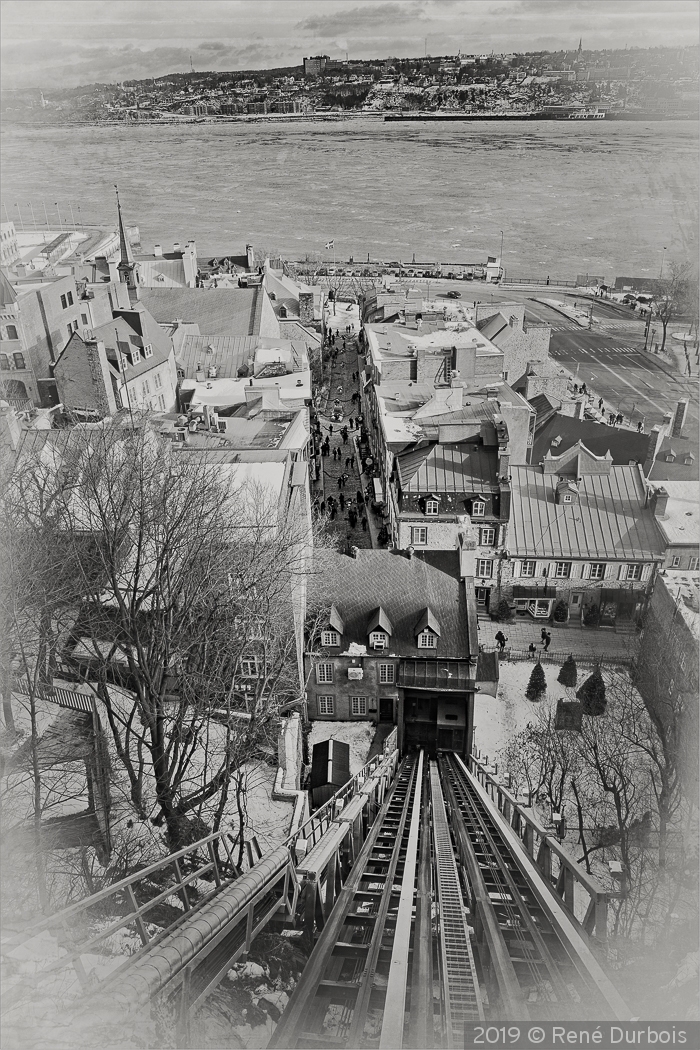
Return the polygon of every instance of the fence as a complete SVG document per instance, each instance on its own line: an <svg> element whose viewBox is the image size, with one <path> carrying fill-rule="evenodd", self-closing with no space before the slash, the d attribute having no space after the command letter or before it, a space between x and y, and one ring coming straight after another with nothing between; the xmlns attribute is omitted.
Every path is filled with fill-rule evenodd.
<svg viewBox="0 0 700 1050"><path fill-rule="evenodd" d="M526 661L530 660L547 663L563 663L571 653L571 648L564 651L545 651L540 648L534 654L525 649L507 647L501 651L498 646L481 645L480 651L487 652L497 652L502 659L508 662L513 661ZM631 666L634 661L634 653L611 654L605 653L587 653L576 651L575 656L577 664L608 667Z"/></svg>
<svg viewBox="0 0 700 1050"><path fill-rule="evenodd" d="M539 277L519 276L503 277L500 283L503 285L520 285L564 287L569 287L574 288L578 287L576 281L561 279L557 277L551 277L545 278Z"/></svg>

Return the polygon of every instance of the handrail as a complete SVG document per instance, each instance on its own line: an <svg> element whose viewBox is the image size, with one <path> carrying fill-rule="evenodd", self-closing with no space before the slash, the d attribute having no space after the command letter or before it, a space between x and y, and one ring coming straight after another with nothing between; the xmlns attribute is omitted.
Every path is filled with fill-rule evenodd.
<svg viewBox="0 0 700 1050"><path fill-rule="evenodd" d="M212 884L212 893L197 901L197 906L214 896L223 882L228 884L243 873L246 861L239 867L232 859L232 850L238 843L229 829L220 829L187 846L156 861L144 868L49 916L43 916L25 929L24 934L32 935L42 929L66 928L69 921L100 902L125 892L132 905L132 911L123 918L122 926L141 918L144 908L136 905L132 886L173 865L175 870L175 880L166 891L147 903L150 908L168 896L180 895L187 911L191 908L187 896L187 885L200 876L213 870L215 880ZM395 749L397 732L396 727L384 742L383 751L370 760L314 814L274 849L285 846L292 850L300 837L311 837L314 844L334 819L337 802L356 792L368 778L387 758ZM180 862L189 857L195 857L201 849L206 849L207 860L193 871L183 872ZM215 844L222 844L227 859L220 863L216 855ZM227 864L233 872L233 879L227 877L225 871ZM248 868L254 865L251 851L248 856ZM117 929L110 926L110 935Z"/></svg>
<svg viewBox="0 0 700 1050"><path fill-rule="evenodd" d="M582 925L589 934L594 930L599 940L604 940L607 934L607 905L610 898L616 894L606 889L598 879L584 871L540 822L496 777L473 752L469 757L469 768L491 797L504 818L521 841L525 850L537 863L546 881L573 913L573 882L577 882L586 892L590 899L588 910ZM555 874L552 870L552 854L558 859L559 869Z"/></svg>

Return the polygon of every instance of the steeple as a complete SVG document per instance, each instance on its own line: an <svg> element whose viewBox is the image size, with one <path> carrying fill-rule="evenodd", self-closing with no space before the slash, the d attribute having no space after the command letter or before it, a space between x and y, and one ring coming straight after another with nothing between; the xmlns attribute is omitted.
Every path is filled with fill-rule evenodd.
<svg viewBox="0 0 700 1050"><path fill-rule="evenodd" d="M128 238L126 234L117 186L115 185L117 199L120 252L120 260L117 267L121 282L127 285L130 303L133 307L138 300L139 296L138 291L137 268Z"/></svg>
<svg viewBox="0 0 700 1050"><path fill-rule="evenodd" d="M582 52L582 38L580 38L578 49L578 54L580 55Z"/></svg>

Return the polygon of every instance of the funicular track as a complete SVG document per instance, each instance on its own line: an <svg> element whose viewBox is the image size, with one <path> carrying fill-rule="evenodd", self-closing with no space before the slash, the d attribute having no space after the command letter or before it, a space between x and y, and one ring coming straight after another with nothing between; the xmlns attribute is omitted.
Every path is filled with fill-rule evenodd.
<svg viewBox="0 0 700 1050"><path fill-rule="evenodd" d="M475 927L478 957L489 999L489 1017L501 1020L592 1020L629 1019L630 1012L599 964L584 934L511 836L478 782L456 755L442 754L438 761L455 843L469 883L471 916Z"/></svg>
<svg viewBox="0 0 700 1050"><path fill-rule="evenodd" d="M410 946L418 864L423 790L423 755L405 757L392 786L314 948L300 980L268 1046L273 1047L373 1047L402 1045L406 1020L406 997L414 992ZM422 991L429 994L432 1014L432 987Z"/></svg>

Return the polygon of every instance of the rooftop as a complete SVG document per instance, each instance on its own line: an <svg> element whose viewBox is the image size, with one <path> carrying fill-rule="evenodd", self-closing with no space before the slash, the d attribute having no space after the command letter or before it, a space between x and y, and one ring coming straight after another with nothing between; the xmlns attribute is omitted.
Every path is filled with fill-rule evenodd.
<svg viewBox="0 0 700 1050"><path fill-rule="evenodd" d="M418 349L423 348L427 354L443 355L445 350L454 347L476 347L477 356L482 357L491 356L501 358L503 353L496 347L474 326L460 325L451 328L439 327L429 331L430 324L424 326L382 323L365 325L365 329L369 336L368 342L375 362L381 367L381 362L415 357Z"/></svg>
<svg viewBox="0 0 700 1050"><path fill-rule="evenodd" d="M662 441L652 468L648 476L650 481L676 480L681 481L698 481L700 477L698 467L698 442L697 433L691 436L673 437L667 437Z"/></svg>
<svg viewBox="0 0 700 1050"><path fill-rule="evenodd" d="M632 463L644 463L649 442L649 436L625 429L605 426L590 420L582 420L557 413L536 431L532 452L532 463L540 463L546 454L560 455L580 440L595 456L603 456L610 452L613 464L628 465ZM532 399L531 403L540 416L540 411L534 402L547 396L542 394Z"/></svg>
<svg viewBox="0 0 700 1050"><path fill-rule="evenodd" d="M430 651L417 651L415 629L427 606L441 628L437 654L439 659L467 659L469 655L466 592L459 576L458 555L453 551L451 566L436 567L417 555L410 559L401 554L380 550L359 550L357 559L330 552L324 562L324 571L309 580L309 609L329 608L334 603L344 625L343 645L355 643L365 647L368 643L367 621L379 604L392 625L392 633L386 654L417 658L431 655Z"/></svg>
<svg viewBox="0 0 700 1050"><path fill-rule="evenodd" d="M700 573L680 570L667 570L657 576L657 585L665 587L675 604L684 621L696 639L700 638Z"/></svg>
<svg viewBox="0 0 700 1050"><path fill-rule="evenodd" d="M698 502L698 487L695 481L672 481L654 482L651 487L655 490L663 487L669 495L665 515L656 518L657 525L670 544L689 545L700 543L700 508Z"/></svg>
<svg viewBox="0 0 700 1050"><path fill-rule="evenodd" d="M403 493L471 493L483 486L498 492L497 476L498 450L487 450L481 445L460 443L427 446L397 457L397 464Z"/></svg>
<svg viewBox="0 0 700 1050"><path fill-rule="evenodd" d="M200 329L210 336L255 336L259 333L262 310L262 298L265 293L260 287L222 289L158 288L140 288L140 299L160 324L179 320L200 324Z"/></svg>
<svg viewBox="0 0 700 1050"><path fill-rule="evenodd" d="M645 506L645 491L640 469L636 466L611 466L608 473L587 474L578 479L579 503L558 504L554 501L559 477L556 473L545 474L540 466L517 466L511 465L512 497L509 533L509 546L513 556L570 557L603 557L622 561L662 556L663 547L651 509Z"/></svg>

